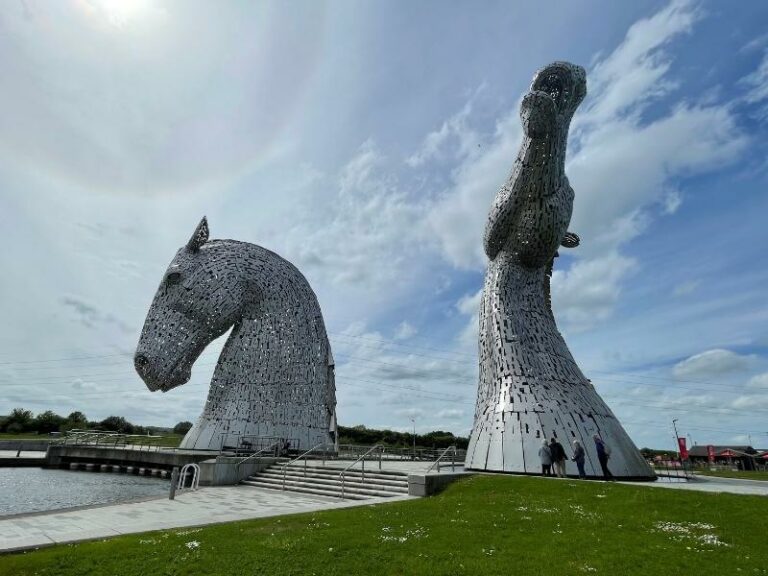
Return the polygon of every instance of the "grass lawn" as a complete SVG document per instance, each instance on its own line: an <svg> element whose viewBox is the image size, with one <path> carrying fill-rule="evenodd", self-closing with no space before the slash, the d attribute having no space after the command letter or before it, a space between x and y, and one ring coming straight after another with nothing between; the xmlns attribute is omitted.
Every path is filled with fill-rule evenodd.
<svg viewBox="0 0 768 576"><path fill-rule="evenodd" d="M40 440L47 441L53 438L46 434L28 433L6 433L2 432L4 433L0 433L0 440Z"/></svg>
<svg viewBox="0 0 768 576"><path fill-rule="evenodd" d="M0 557L0 572L3 576L22 575L260 575L447 574L470 575L572 575L586 573L618 575L679 574L767 574L768 498L692 492L601 483L498 476L477 476L452 485L439 496L411 501L227 524L198 529L181 529L149 533Z"/></svg>
<svg viewBox="0 0 768 576"><path fill-rule="evenodd" d="M126 444L148 444L152 446L173 447L178 447L184 436L171 433L167 434L164 434L161 438L148 440L148 438L142 437L130 437L126 439Z"/></svg>
<svg viewBox="0 0 768 576"><path fill-rule="evenodd" d="M751 480L768 481L768 472L764 471L741 471L723 470L711 471L706 469L702 470L697 469L694 473L701 475L728 478L747 479Z"/></svg>

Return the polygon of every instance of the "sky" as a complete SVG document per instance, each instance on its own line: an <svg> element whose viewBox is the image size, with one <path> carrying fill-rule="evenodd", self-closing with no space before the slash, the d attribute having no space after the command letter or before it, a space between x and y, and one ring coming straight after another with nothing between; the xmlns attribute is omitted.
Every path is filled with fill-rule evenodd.
<svg viewBox="0 0 768 576"><path fill-rule="evenodd" d="M587 69L588 94L571 125L566 171L576 195L570 229L581 236L581 246L558 258L552 281L553 306L559 327L579 364L639 446L674 448L673 418L680 433L696 443L768 445L768 261L766 257L768 202L768 3L752 0L730 5L714 1L445 2L441 1L221 2L190 0L0 0L0 220L5 240L0 256L0 414L18 407L64 414L81 409L92 421L116 414L143 425L169 426L200 414L223 338L213 343L196 363L190 383L166 393L150 393L133 370L132 356L150 303L169 261L206 214L213 237L258 243L292 261L307 277L321 303L336 362L339 424L469 434L477 383L477 313L485 266L481 236L492 200L510 172L522 137L518 106L536 70L554 60L569 60Z"/></svg>

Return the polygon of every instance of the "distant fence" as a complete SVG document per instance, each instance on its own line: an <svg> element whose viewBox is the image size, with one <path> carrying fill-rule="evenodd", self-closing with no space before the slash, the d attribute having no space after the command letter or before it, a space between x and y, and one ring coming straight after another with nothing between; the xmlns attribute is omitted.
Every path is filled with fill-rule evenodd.
<svg viewBox="0 0 768 576"><path fill-rule="evenodd" d="M384 445L381 457L384 460L399 460L434 461L438 459L445 449L419 448L389 447ZM339 447L338 457L341 459L356 459L362 455L371 448L371 446L348 444L341 444ZM466 450L456 450L456 462L463 462L466 454Z"/></svg>
<svg viewBox="0 0 768 576"><path fill-rule="evenodd" d="M50 444L76 446L113 447L122 447L142 451L173 450L177 448L178 438L174 437L126 434L115 432L105 431L71 430L64 435L51 440Z"/></svg>

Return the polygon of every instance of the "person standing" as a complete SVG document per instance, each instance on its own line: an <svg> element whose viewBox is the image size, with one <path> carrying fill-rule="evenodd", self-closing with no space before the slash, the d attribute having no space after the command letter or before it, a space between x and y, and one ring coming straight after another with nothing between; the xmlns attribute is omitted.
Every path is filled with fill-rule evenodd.
<svg viewBox="0 0 768 576"><path fill-rule="evenodd" d="M547 443L546 439L544 439L540 448L538 454L540 458L542 467L542 476L551 476L552 455L549 445Z"/></svg>
<svg viewBox="0 0 768 576"><path fill-rule="evenodd" d="M607 465L610 454L610 449L600 437L600 436L596 434L593 436L599 462L601 466L603 475L606 480L614 480L614 479Z"/></svg>
<svg viewBox="0 0 768 576"><path fill-rule="evenodd" d="M549 446L552 457L554 471L557 476L561 478L566 478L565 470L566 454L563 446L554 438L551 438Z"/></svg>
<svg viewBox="0 0 768 576"><path fill-rule="evenodd" d="M584 467L585 463L585 451L581 444L578 440L574 440L573 445L574 453L571 459L575 462L577 466L580 479L585 479L586 476Z"/></svg>

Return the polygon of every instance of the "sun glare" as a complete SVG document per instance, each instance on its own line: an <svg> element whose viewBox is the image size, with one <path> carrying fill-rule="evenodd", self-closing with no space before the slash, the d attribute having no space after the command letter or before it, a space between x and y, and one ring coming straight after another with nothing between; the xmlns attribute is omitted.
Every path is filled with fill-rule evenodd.
<svg viewBox="0 0 768 576"><path fill-rule="evenodd" d="M122 27L148 16L151 12L153 0L89 0L87 3L92 10L100 15L111 25L117 27Z"/></svg>

